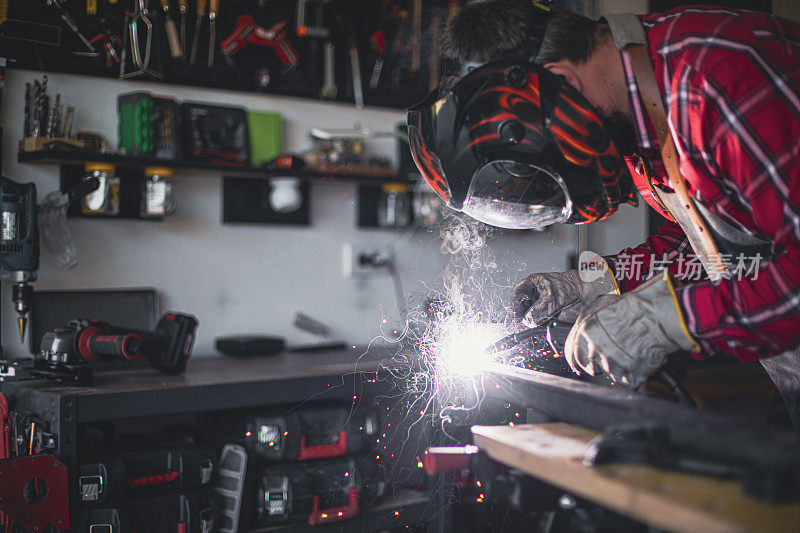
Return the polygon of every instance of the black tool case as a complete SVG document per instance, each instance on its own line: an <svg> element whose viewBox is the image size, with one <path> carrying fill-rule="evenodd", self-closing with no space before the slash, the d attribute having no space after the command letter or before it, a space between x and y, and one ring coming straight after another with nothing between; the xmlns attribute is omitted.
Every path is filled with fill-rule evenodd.
<svg viewBox="0 0 800 533"><path fill-rule="evenodd" d="M81 531L88 533L98 531L105 533L130 533L134 532L161 533L210 533L214 531L217 505L214 493L207 488L196 491L179 493L167 493L84 510L81 514Z"/></svg>
<svg viewBox="0 0 800 533"><path fill-rule="evenodd" d="M196 103L181 103L180 108L181 134L184 157L189 158L210 160L217 164L235 167L249 164L249 136L246 111L242 108L214 106Z"/></svg>
<svg viewBox="0 0 800 533"><path fill-rule="evenodd" d="M334 407L312 406L292 410L276 409L251 411L244 415L217 415L212 427L226 427L230 436L238 438L243 445L260 460L271 461L307 460L324 459L357 454L375 448L378 431L376 410L339 405Z"/></svg>
<svg viewBox="0 0 800 533"><path fill-rule="evenodd" d="M81 464L79 480L81 503L88 504L115 501L134 496L164 491L186 491L201 488L211 481L213 466L212 454L206 449L174 448L157 448L153 449L119 453Z"/></svg>
<svg viewBox="0 0 800 533"><path fill-rule="evenodd" d="M306 522L312 526L355 518L383 492L383 485L380 480L378 462L375 456L368 456L302 463L265 464L260 468L255 498L254 526L265 526L288 522Z"/></svg>

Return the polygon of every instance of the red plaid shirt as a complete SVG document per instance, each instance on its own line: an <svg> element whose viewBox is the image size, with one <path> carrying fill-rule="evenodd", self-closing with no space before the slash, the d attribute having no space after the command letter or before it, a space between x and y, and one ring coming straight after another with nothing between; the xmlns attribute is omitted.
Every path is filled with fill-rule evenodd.
<svg viewBox="0 0 800 533"><path fill-rule="evenodd" d="M713 282L706 279L686 282L676 291L690 332L707 354L729 353L745 362L774 355L797 346L800 339L800 25L768 15L751 12L693 7L640 17L647 35L650 55L680 156L680 168L692 197L734 227L771 242L771 256L760 261L757 273ZM670 221L644 244L607 258L619 275L622 290L631 290L665 266L680 278L692 278L695 271L686 266L696 261L680 226ZM626 53L622 53L639 153L652 165L652 185L671 192L654 131L644 109ZM661 211L642 176L633 174L647 203ZM634 173L636 160L631 159L628 165ZM675 261L683 253L685 261Z"/></svg>

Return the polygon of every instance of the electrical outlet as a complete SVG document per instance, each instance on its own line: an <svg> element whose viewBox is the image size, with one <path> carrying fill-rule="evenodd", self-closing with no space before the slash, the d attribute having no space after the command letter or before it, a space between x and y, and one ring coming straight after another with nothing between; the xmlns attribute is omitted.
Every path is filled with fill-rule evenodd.
<svg viewBox="0 0 800 533"><path fill-rule="evenodd" d="M342 247L342 271L345 278L362 278L371 276L384 270L381 266L377 266L364 261L364 258L373 257L380 257L383 253L379 250L357 247L350 243L345 243Z"/></svg>

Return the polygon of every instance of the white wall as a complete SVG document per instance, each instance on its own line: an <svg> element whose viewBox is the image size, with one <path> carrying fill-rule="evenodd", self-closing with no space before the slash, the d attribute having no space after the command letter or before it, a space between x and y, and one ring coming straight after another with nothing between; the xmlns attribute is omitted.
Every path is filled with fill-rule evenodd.
<svg viewBox="0 0 800 533"><path fill-rule="evenodd" d="M377 248L388 246L397 235L390 231L356 229L356 186L348 184L316 183L312 186L311 227L298 227L221 225L220 220L220 173L184 171L175 176L178 214L163 223L126 220L69 219L78 248L79 266L73 271L59 270L44 254L36 288L101 288L154 286L161 294L161 308L194 313L200 320L195 354L212 354L215 336L243 332L285 335L291 343L314 340L291 326L295 311L301 311L329 325L339 337L355 344L366 342L377 334L383 308L391 315L396 305L390 281L386 275L367 280L344 279L340 265L341 244L348 242ZM312 127L351 127L356 121L372 129L391 128L405 117L402 112L372 109L357 111L351 106L280 97L66 75L49 74L50 94L62 93L62 102L77 106L76 129L99 131L116 143L116 94L132 90L147 90L184 99L280 111L284 117L284 150L298 153L310 145L306 132ZM575 248L575 227L561 226L542 233L524 232L498 238L491 243L499 258L514 271L508 276L514 280L527 272L565 269L567 254ZM36 182L40 197L59 186L58 166L18 165L15 142L21 137L24 83L42 75L36 72L11 70L7 74L0 124L4 131L4 175L14 180ZM440 253L438 236L423 232L409 242L398 261L405 288L419 301L427 285L435 286L447 258ZM593 230L592 235L604 252L642 241L644 227L642 211L624 207L620 215ZM9 287L4 285L2 305L2 343L8 357L26 354L17 341ZM375 151L394 158L394 142L374 142Z"/></svg>

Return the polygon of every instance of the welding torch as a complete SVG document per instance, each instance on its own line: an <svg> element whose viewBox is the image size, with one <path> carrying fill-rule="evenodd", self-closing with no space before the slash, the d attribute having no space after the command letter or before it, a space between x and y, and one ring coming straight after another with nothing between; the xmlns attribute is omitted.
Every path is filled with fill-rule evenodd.
<svg viewBox="0 0 800 533"><path fill-rule="evenodd" d="M545 339L555 353L563 355L567 337L572 327L570 323L557 320L554 315L542 321L542 325L512 333L486 348L486 353L491 354L501 353L522 346L529 341L536 339ZM683 405L696 408L697 404L683 384L679 375L668 366L664 366L651 377L666 387L669 395ZM668 356L668 358L676 356L679 352Z"/></svg>

